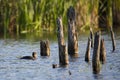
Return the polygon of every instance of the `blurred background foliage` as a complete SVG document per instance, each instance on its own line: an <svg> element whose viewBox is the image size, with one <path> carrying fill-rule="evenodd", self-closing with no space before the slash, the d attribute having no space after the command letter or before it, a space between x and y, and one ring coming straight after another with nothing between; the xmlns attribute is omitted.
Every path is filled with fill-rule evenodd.
<svg viewBox="0 0 120 80"><path fill-rule="evenodd" d="M105 9L107 12L106 16L107 14L108 21L107 21L110 27L112 24L112 22L118 22L116 21L111 21L116 17L120 19L119 14L115 14L120 12L120 8L119 3L120 5L120 0L5 0L0 0L0 33L2 33L6 34L7 32L12 33L20 34L21 33L35 32L50 31L55 32L56 30L56 21L57 17L62 16L62 18L64 26L64 30L68 31L67 30L67 19L66 15L67 13L67 9L71 6L73 6L75 8L76 12L76 25L79 31L80 30L86 30L90 28L88 27L98 28L98 19L101 14L104 18L105 16L104 12L103 15L102 13ZM116 13L112 14L112 12L113 11ZM108 3L106 5L105 1ZM102 3L101 5L99 4ZM99 10L102 9L101 11Z"/></svg>

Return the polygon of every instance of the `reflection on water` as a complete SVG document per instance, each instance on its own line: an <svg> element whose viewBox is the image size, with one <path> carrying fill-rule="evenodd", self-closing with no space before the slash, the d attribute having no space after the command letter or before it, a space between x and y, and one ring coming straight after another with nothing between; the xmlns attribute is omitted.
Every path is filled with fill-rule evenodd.
<svg viewBox="0 0 120 80"><path fill-rule="evenodd" d="M57 64L59 63L58 56L58 46L57 39L56 35L55 35L51 33L47 33L42 35L37 36L34 34L30 34L28 35L24 34L18 38L17 39L8 37L4 38L5 37L1 37L0 42L0 80L120 80L120 32L119 31L115 33L116 37L116 41L117 45L116 50L115 52L112 52L112 48L110 35L105 33L101 36L105 38L105 44L107 52L107 60L106 64L102 65L100 74L96 75L95 76L92 72L92 65L91 60L89 64L84 61L85 54L86 50L87 42L87 38L89 34L80 33L79 38L79 58L76 59L72 58L69 57L69 62L70 60L69 66L65 68L58 68L54 69L52 68L52 64L56 63ZM50 57L41 57L40 54L40 45L39 41L43 39L43 40L48 39L50 40L50 45L51 53ZM22 56L29 55L31 55L33 51L37 52L38 54L38 59L34 61L32 60L22 60L18 59ZM91 51L90 59L92 58L92 54L93 48ZM71 75L69 75L69 70L71 73Z"/></svg>
<svg viewBox="0 0 120 80"><path fill-rule="evenodd" d="M103 80L103 75L101 74L93 74L93 77L98 80Z"/></svg>

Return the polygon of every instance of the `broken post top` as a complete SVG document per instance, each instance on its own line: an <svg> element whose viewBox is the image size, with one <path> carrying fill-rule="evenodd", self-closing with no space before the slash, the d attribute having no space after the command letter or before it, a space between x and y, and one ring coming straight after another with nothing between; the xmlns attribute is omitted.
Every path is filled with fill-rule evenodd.
<svg viewBox="0 0 120 80"><path fill-rule="evenodd" d="M75 13L75 9L71 6L68 8L67 15L68 20L73 21L75 21L75 15L76 17Z"/></svg>
<svg viewBox="0 0 120 80"><path fill-rule="evenodd" d="M58 28L62 28L63 29L62 18L63 17L58 17L57 20L58 32L60 29ZM62 27L60 27L61 25Z"/></svg>
<svg viewBox="0 0 120 80"><path fill-rule="evenodd" d="M64 41L64 37L63 26L62 21L62 17L58 17L57 20L57 30L58 32L57 36L59 40L60 44L63 44L61 45L65 44Z"/></svg>
<svg viewBox="0 0 120 80"><path fill-rule="evenodd" d="M50 49L49 40L45 40L47 41L40 41L40 55L43 56L50 56Z"/></svg>
<svg viewBox="0 0 120 80"><path fill-rule="evenodd" d="M93 31L91 27L90 30L90 39L93 39Z"/></svg>
<svg viewBox="0 0 120 80"><path fill-rule="evenodd" d="M95 36L100 36L101 35L101 31L97 31L95 34Z"/></svg>
<svg viewBox="0 0 120 80"><path fill-rule="evenodd" d="M44 47L49 47L49 40L44 41L42 40L41 39L40 44L44 45Z"/></svg>

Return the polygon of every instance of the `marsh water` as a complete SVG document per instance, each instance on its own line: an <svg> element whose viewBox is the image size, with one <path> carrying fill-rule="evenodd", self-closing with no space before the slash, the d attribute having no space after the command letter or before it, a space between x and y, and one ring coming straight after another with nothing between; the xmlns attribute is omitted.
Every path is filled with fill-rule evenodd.
<svg viewBox="0 0 120 80"><path fill-rule="evenodd" d="M41 34L43 36L36 36L33 34L29 34L29 37L28 37L24 34L17 37L13 36L12 37L8 36L4 36L0 37L0 80L120 80L120 29L115 30L116 45L117 43L116 49L113 53L112 50L112 44L111 40L110 33L107 31L102 32L102 36L105 40L105 43L107 55L106 54L107 59L106 63L103 65L101 65L101 69L100 74L95 75L95 74L92 73L92 61L89 62L91 63L86 63L84 60L87 44L87 39L89 35L89 31L88 33L84 32L79 34L79 58L70 58L69 56L69 61L70 61L68 66L64 68L62 67L53 69L52 66L52 64L59 64L58 50L58 46L56 34L52 33L54 34L47 33ZM41 57L40 54L40 40L46 40L46 39L50 40L50 57ZM37 52L38 56L37 60L20 60L19 58L22 56L31 55L33 51ZM90 60L92 60L92 57L93 49L91 49L91 53ZM66 39L66 44L67 42L67 37ZM68 73L71 72L71 75Z"/></svg>

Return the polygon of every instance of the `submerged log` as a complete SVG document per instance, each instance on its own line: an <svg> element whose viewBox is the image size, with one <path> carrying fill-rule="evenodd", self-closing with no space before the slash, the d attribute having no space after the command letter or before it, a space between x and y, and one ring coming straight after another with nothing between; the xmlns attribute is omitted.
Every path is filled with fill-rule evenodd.
<svg viewBox="0 0 120 80"><path fill-rule="evenodd" d="M88 62L90 61L90 53L91 45L91 41L89 37L88 40L86 51L85 57L85 61Z"/></svg>
<svg viewBox="0 0 120 80"><path fill-rule="evenodd" d="M102 63L103 65L106 61L106 51L104 41L104 39L101 39L101 43L100 50L100 60Z"/></svg>
<svg viewBox="0 0 120 80"><path fill-rule="evenodd" d="M93 45L94 41L94 38L92 37L94 37L92 28L90 28L90 33L91 45L92 49L93 47L94 43Z"/></svg>
<svg viewBox="0 0 120 80"><path fill-rule="evenodd" d="M68 24L68 54L74 57L78 57L78 36L75 24L75 10L71 5L67 12Z"/></svg>
<svg viewBox="0 0 120 80"><path fill-rule="evenodd" d="M41 41L40 44L40 52L41 56L50 56L50 50L49 41L47 40L45 41Z"/></svg>
<svg viewBox="0 0 120 80"><path fill-rule="evenodd" d="M99 60L100 52L100 41L101 35L100 37L100 32L97 32L95 33L94 46L92 60L92 64L93 72L94 74L98 74L100 71L100 58Z"/></svg>
<svg viewBox="0 0 120 80"><path fill-rule="evenodd" d="M59 61L60 65L67 65L69 63L68 58L67 48L64 41L64 36L63 29L62 20L60 16L57 20L58 34L57 35L58 39L59 53Z"/></svg>
<svg viewBox="0 0 120 80"><path fill-rule="evenodd" d="M114 51L116 47L116 44L114 34L112 27L111 26L111 30L110 30L112 42L113 50Z"/></svg>

